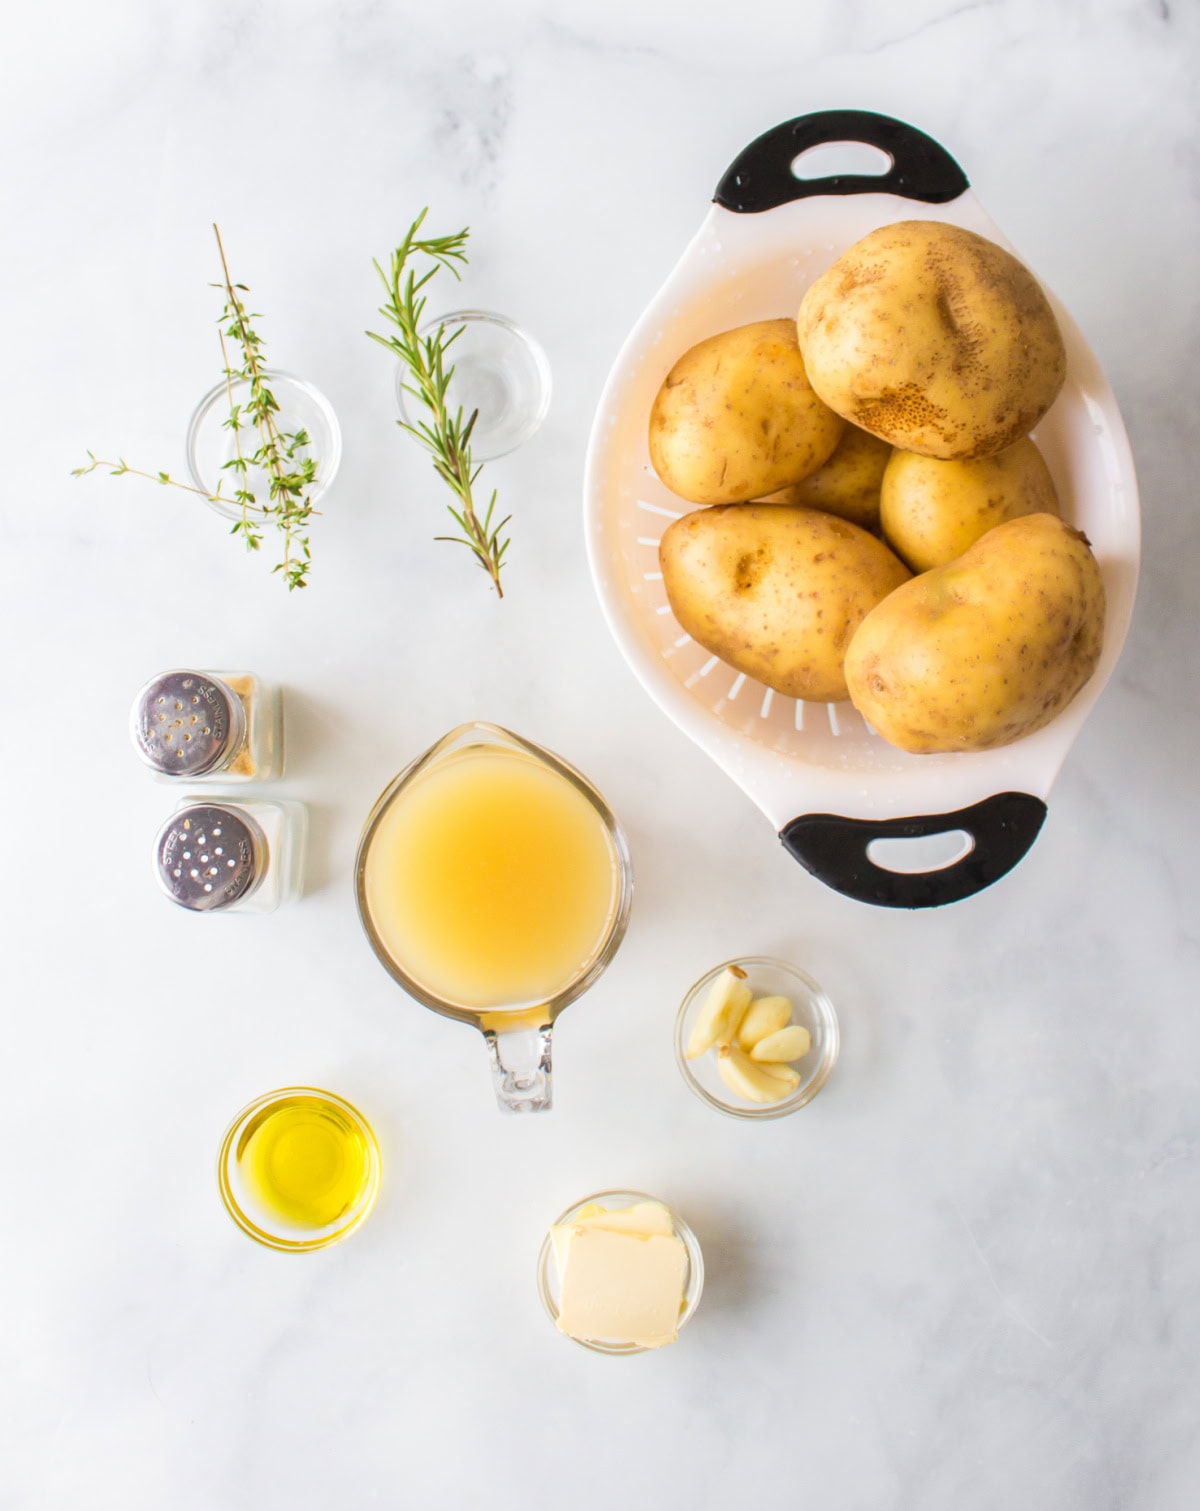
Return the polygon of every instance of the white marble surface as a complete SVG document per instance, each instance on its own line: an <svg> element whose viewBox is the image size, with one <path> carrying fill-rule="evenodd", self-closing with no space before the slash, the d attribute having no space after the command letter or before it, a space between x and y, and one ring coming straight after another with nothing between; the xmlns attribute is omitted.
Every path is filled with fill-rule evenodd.
<svg viewBox="0 0 1200 1511"><path fill-rule="evenodd" d="M714 1507L796 1503L855 1511L1181 1511L1196 1504L1200 1248L1196 888L1196 421L1200 14L1191 0L1101 0L741 5L276 3L49 3L7 14L0 99L5 436L0 596L6 773L3 984L0 1503L8 1510L232 1511L242 1507ZM1138 612L1124 659L1056 785L1045 833L1017 874L977 899L931 916L883 915L829 894L790 863L756 810L643 696L608 639L587 579L580 523L580 472L590 417L617 345L693 230L725 163L760 130L805 109L871 107L914 120L962 159L986 207L1079 319L1118 391L1139 463L1148 540ZM403 999L361 940L349 888L353 843L372 798L405 760L457 721L504 721L576 760L607 793L631 833L638 890L629 939L605 980L559 1024L554 1113L504 1121L494 1111L482 1043ZM438 226L471 224L473 260L461 297L525 321L549 350L557 391L545 430L493 473L516 514L508 599L498 606L462 552L432 544L443 502L420 457L394 428L388 361L361 336L377 303L370 269L426 201ZM291 794L312 804L312 894L269 920L194 920L168 908L148 880L148 843L171 797L146 779L125 743L126 703L147 673L184 662L252 666L291 693ZM346 462L316 536L313 587L291 600L210 516L144 484L67 478L87 445L181 470L185 419L214 376L212 219L218 219L276 361L315 380L342 417ZM534 1294L534 1260L545 1223L589 1189L626 1183L660 1193L694 1223L710 1266L703 1306L676 1348L632 1361L598 1358L553 1333ZM780 953L811 969L839 1004L845 1044L836 1077L812 1108L778 1124L737 1126L690 1099L671 1062L670 1021L681 990L713 960L746 950ZM375 1215L350 1243L301 1259L259 1251L226 1220L215 1191L214 1151L228 1117L260 1090L298 1080L326 1084L367 1109L383 1140L387 1179Z"/></svg>

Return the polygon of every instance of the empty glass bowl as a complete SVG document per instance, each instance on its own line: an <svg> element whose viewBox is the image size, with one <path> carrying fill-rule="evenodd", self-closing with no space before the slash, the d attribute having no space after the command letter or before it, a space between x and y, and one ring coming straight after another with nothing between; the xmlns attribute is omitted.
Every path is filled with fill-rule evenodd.
<svg viewBox="0 0 1200 1511"><path fill-rule="evenodd" d="M695 1233L672 1209L671 1216L676 1236L684 1243L688 1261L684 1288L683 1307L676 1327L679 1334L695 1312L703 1290L704 1272L702 1253ZM560 1281L553 1253L551 1234L548 1229L538 1255L537 1274L538 1292L546 1313L556 1325L559 1315ZM611 1211L626 1208L642 1202L661 1200L641 1192L622 1190L605 1190L582 1198L557 1217L552 1226L567 1224L588 1204L595 1203ZM570 1338L582 1347L601 1353L622 1355L635 1354L650 1351L642 1345L624 1342Z"/></svg>
<svg viewBox="0 0 1200 1511"><path fill-rule="evenodd" d="M771 957L740 957L714 966L689 989L678 1011L675 1027L675 1057L682 1076L693 1093L711 1107L733 1117L748 1119L771 1119L785 1116L810 1102L826 1082L838 1056L839 1028L832 1003L818 984L798 968ZM795 1091L775 1103L755 1103L743 1100L726 1085L719 1073L714 1049L690 1061L684 1051L694 1023L714 979L732 965L742 969L755 998L771 995L786 996L793 1004L792 1022L807 1027L812 1039L810 1051L792 1066L802 1077Z"/></svg>
<svg viewBox="0 0 1200 1511"><path fill-rule="evenodd" d="M220 487L224 500L208 499L209 505L226 519L241 519L242 509L232 496L239 486L238 473L226 465L237 456L238 441L247 460L260 446L258 430L243 409L249 396L250 381L239 377L229 385L223 380L203 397L190 419L186 443L188 469L194 486L211 495ZM296 451L297 461L311 456L316 462L315 478L307 496L315 506L331 485L340 466L342 444L340 428L329 402L311 383L272 368L264 373L280 409L273 419L279 433L307 432L309 443ZM269 478L266 472L252 466L245 475L247 487L260 504L270 501ZM228 425L232 387L232 402L243 407L237 438Z"/></svg>
<svg viewBox="0 0 1200 1511"><path fill-rule="evenodd" d="M480 462L498 458L518 448L532 437L545 417L551 397L551 373L542 346L512 321L491 312L467 310L450 313L427 323L418 334L427 338L443 326L452 342L446 353L446 365L454 370L447 389L447 404L452 413L461 407L465 418L477 409L478 415L470 440L474 460ZM405 423L414 424L428 418L424 405L406 386L407 368L397 367L396 397Z"/></svg>

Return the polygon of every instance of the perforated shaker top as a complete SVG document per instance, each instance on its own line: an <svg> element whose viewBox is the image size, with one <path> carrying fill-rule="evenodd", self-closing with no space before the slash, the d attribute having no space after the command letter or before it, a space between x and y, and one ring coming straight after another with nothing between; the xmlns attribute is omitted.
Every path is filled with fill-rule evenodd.
<svg viewBox="0 0 1200 1511"><path fill-rule="evenodd" d="M213 804L191 804L173 815L158 837L156 859L160 883L174 902L193 911L214 911L226 907L248 894L262 878L268 859L265 836L251 816L233 805Z"/></svg>
<svg viewBox="0 0 1200 1511"><path fill-rule="evenodd" d="M167 672L151 681L139 694L132 711L131 728L136 748L143 759L156 771L170 776L197 777L221 766L233 757L244 738L245 718L240 699L223 682L195 671L178 670Z"/></svg>

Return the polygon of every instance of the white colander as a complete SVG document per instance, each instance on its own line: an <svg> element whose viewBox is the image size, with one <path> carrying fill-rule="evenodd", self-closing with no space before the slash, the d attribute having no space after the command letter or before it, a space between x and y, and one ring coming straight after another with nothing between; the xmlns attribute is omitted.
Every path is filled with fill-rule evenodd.
<svg viewBox="0 0 1200 1511"><path fill-rule="evenodd" d="M663 528L692 507L661 485L648 460L648 419L652 401L668 369L686 349L707 336L749 322L793 314L809 284L856 240L881 225L912 218L946 220L1010 245L982 208L955 161L933 140L899 121L865 112L835 111L802 117L775 128L751 144L727 170L698 233L626 341L610 373L592 429L584 484L587 543L594 581L610 630L637 677L656 702L762 809L796 858L829 885L863 901L892 906L929 907L972 895L1011 869L1033 843L1045 814L1045 799L1077 733L1117 661L1130 622L1138 569L1140 532L1136 478L1123 424L1110 387L1072 318L1049 294L1067 346L1066 386L1034 434L1055 481L1065 517L1089 537L1105 580L1107 611L1102 657L1092 680L1049 726L997 751L929 756L907 756L875 734L849 702L809 704L779 695L728 667L684 633L668 606L657 557ZM832 141L865 143L886 152L892 166L886 174L800 179L792 168L805 150ZM957 835L957 853L934 868L920 869L876 841Z"/></svg>

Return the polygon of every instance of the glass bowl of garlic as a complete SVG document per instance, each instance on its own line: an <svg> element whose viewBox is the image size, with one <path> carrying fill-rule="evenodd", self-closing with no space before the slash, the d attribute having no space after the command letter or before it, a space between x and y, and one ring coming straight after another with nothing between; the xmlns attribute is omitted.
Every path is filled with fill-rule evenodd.
<svg viewBox="0 0 1200 1511"><path fill-rule="evenodd" d="M675 1021L675 1057L686 1084L701 1101L729 1116L747 1119L771 1119L785 1116L810 1102L826 1082L839 1054L839 1028L833 1005L821 987L801 970L779 959L751 956L726 961L705 973L685 994Z"/></svg>

